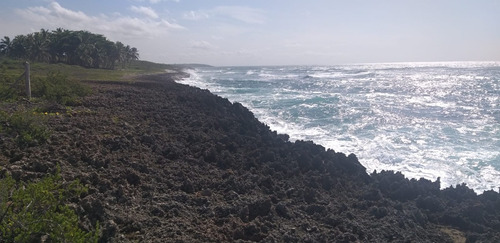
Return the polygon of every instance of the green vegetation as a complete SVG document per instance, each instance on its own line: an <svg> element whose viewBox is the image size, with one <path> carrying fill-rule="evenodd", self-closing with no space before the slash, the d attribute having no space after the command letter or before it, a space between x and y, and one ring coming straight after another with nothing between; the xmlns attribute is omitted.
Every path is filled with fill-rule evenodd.
<svg viewBox="0 0 500 243"><path fill-rule="evenodd" d="M71 65L60 63L56 64L40 63L31 63L31 75L32 79L39 77L43 77L49 74L58 72L68 77L68 79L79 81L89 80L110 81L133 81L135 76L145 74L159 72L163 72L167 69L175 69L179 68L172 65L162 64L139 60L132 60L125 68L112 70L106 69L98 69L86 68L76 65ZM0 82L11 84L24 72L24 61L0 56ZM23 80L20 85L24 85Z"/></svg>
<svg viewBox="0 0 500 243"><path fill-rule="evenodd" d="M17 144L22 147L34 146L44 142L49 138L50 134L50 130L46 127L45 122L45 115L34 112L19 111L9 114L3 111L0 111L0 135L7 135L12 138L16 140Z"/></svg>
<svg viewBox="0 0 500 243"><path fill-rule="evenodd" d="M31 89L33 97L42 99L48 101L56 102L63 105L72 105L77 104L79 98L87 95L91 92L90 88L80 83L79 81L68 79L67 76L59 72L50 72L43 76L36 75L31 81ZM24 79L15 78L14 74L7 73L0 73L0 101L13 101L24 95Z"/></svg>
<svg viewBox="0 0 500 243"><path fill-rule="evenodd" d="M97 242L99 235L99 227L97 223L95 232L86 232L79 228L79 218L71 207L66 204L72 199L77 198L88 190L77 181L68 184L64 184L59 172L54 175L48 176L37 182L23 183L18 183L11 177L7 175L2 179L0 179L0 242Z"/></svg>
<svg viewBox="0 0 500 243"><path fill-rule="evenodd" d="M32 83L32 95L35 97L39 97L44 99L48 101L52 101L64 105L73 105L79 103L78 98L88 95L91 91L89 87L82 85L79 81L70 80L64 75L60 73L54 73L50 72L45 78L39 78L35 79Z"/></svg>
<svg viewBox="0 0 500 243"><path fill-rule="evenodd" d="M0 137L5 141L14 142L20 147L24 148L44 143L52 134L47 125L48 117L59 116L70 116L74 113L71 106L78 105L81 98L91 92L90 88L81 82L89 80L104 81L128 81L133 82L138 75L163 72L167 69L176 69L180 67L137 60L139 55L136 49L118 42L109 42L105 37L85 31L71 31L60 29L50 32L43 29L39 32L26 35L18 35L12 40L5 36L0 42ZM49 176L36 182L17 182L7 174L0 173L0 242L97 242L99 234L98 224L94 232L86 232L79 228L79 218L68 203L77 203L81 194L87 189L76 181L68 184L63 182L58 171L57 175ZM30 61L31 84L32 98L28 110L21 99L24 95L24 60ZM66 111L55 109L61 113L48 109L54 105L58 107L65 107Z"/></svg>
<svg viewBox="0 0 500 243"><path fill-rule="evenodd" d="M129 77L128 81L133 81L133 76L148 73L161 72L167 69L175 69L175 67L168 65L135 60L131 63L129 68L120 70L88 69L78 66L59 63L55 64L37 63L32 66L32 96L36 98L34 102L54 102L66 106L78 105L80 97L87 95L91 92L90 88L82 84L79 80L106 80L110 81L117 80L123 81L125 77ZM50 132L45 124L47 116L42 112L18 111L10 114L0 110L0 134L15 139L19 146L27 147L36 145L44 142L48 139ZM0 102L12 102L17 100L23 96L24 88L24 80L20 77L24 70L22 61L4 57L0 59ZM71 75L71 79L67 76Z"/></svg>
<svg viewBox="0 0 500 243"><path fill-rule="evenodd" d="M160 64L138 60L139 55L137 49L119 42L110 42L106 37L86 31L72 31L59 28L54 31L43 30L25 35L19 35L12 39L6 36L0 40L0 101L15 100L23 94L24 81L21 76L24 71L24 63L27 59L31 64L31 78L35 89L31 88L35 95L64 103L66 98L61 97L61 91L66 91L69 87L77 85L79 90L82 86L73 81L91 80L108 81L133 81L137 75L158 72L162 72L166 69L175 69L170 65ZM59 82L63 76L71 77L63 82ZM56 78L57 85L52 84L50 78ZM44 94L44 91L55 92L55 94ZM42 84L36 84L35 80L39 80ZM59 87L64 83L69 83L64 87ZM53 75L58 72L62 75ZM43 90L35 90L39 87ZM72 92L72 96L78 92ZM69 98L70 102L75 99Z"/></svg>
<svg viewBox="0 0 500 243"><path fill-rule="evenodd" d="M120 42L112 42L102 35L96 34L86 31L72 31L59 28L54 31L42 29L38 32L31 33L26 35L18 35L12 40L6 36L0 41L0 53L9 57L30 60L31 62L62 63L90 68L114 69L116 65L124 66L133 60L137 60L139 56L138 51L135 47L131 47Z"/></svg>

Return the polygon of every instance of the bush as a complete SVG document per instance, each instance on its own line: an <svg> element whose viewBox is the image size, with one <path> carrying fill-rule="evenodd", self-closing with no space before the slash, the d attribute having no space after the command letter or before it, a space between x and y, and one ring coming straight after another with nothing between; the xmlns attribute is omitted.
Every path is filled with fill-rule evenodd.
<svg viewBox="0 0 500 243"><path fill-rule="evenodd" d="M46 119L43 114L33 113L34 112L19 111L9 114L0 110L0 133L5 133L15 138L15 139L19 146L33 146L45 142L49 138L50 134L49 130L44 123Z"/></svg>
<svg viewBox="0 0 500 243"><path fill-rule="evenodd" d="M89 94L91 89L77 81L70 80L64 75L59 72L51 72L44 78L37 78L33 80L32 85L32 95L36 97L40 97L45 99L49 101L54 101L60 104L65 105L73 105L79 103L79 98Z"/></svg>
<svg viewBox="0 0 500 243"><path fill-rule="evenodd" d="M87 95L91 92L90 88L77 81L71 80L59 72L49 72L46 77L32 77L31 86L32 96L59 103L63 105L73 105L79 103L79 98ZM0 101L8 101L15 100L23 96L25 91L24 88L24 77L18 78L19 73L15 71L15 75L11 72L5 71L5 65L0 66Z"/></svg>
<svg viewBox="0 0 500 243"><path fill-rule="evenodd" d="M21 91L21 82L15 83L15 78L7 75L4 75L4 71L0 71L0 101L4 101L13 100L17 99L22 92Z"/></svg>
<svg viewBox="0 0 500 243"><path fill-rule="evenodd" d="M12 177L7 176L0 180L0 242L97 242L99 234L99 227L97 223L95 232L86 232L78 227L79 219L75 212L66 204L70 199L78 197L87 190L86 188L76 181L66 185L62 183L62 179L58 172L56 175L48 176L37 182L23 183L16 183Z"/></svg>

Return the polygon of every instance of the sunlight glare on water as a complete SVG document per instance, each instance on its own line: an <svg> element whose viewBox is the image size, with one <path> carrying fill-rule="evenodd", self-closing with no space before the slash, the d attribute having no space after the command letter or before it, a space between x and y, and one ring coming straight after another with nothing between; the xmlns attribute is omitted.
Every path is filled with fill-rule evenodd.
<svg viewBox="0 0 500 243"><path fill-rule="evenodd" d="M218 67L190 70L191 77L179 82L206 89L233 102L240 102L251 110L257 118L279 132L289 134L292 141L299 139L310 140L339 152L355 153L368 172L375 170L397 170L412 178L422 177L433 180L440 176L442 187L464 183L479 192L491 189L497 190L500 184L500 62L453 62L449 63L402 63L323 66L247 67Z"/></svg>

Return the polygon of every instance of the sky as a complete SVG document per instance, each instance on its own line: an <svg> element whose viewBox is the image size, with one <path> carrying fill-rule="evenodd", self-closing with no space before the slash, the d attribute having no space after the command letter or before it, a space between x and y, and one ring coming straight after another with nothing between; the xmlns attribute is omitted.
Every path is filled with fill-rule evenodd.
<svg viewBox="0 0 500 243"><path fill-rule="evenodd" d="M220 66L271 65L328 65L360 63L457 61L500 61L500 1L494 0L282 0L90 0L83 1L67 0L3 0L0 12L0 38L38 31L42 28L52 30L59 27L70 30L85 30L104 35L112 41L120 41L138 49L142 60L164 63L199 63Z"/></svg>

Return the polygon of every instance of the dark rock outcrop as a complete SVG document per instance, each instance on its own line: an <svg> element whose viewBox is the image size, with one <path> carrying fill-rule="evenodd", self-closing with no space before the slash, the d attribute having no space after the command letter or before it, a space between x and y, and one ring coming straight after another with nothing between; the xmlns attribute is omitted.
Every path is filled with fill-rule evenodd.
<svg viewBox="0 0 500 243"><path fill-rule="evenodd" d="M451 242L457 240L500 242L500 193L489 191L478 195L464 185L440 190L439 181L407 179L399 172L384 171L368 175L355 155L345 155L307 141L290 142L287 135L277 134L256 119L250 111L241 105L216 96L207 91L175 83L168 74L143 77L143 82L129 83L88 82L94 88L94 94L84 99L81 104L63 115L51 117L49 121L53 134L47 143L26 149L17 148L12 141L2 138L0 165L19 179L31 179L55 172L55 165L60 164L62 176L67 180L78 179L89 187L89 192L78 202L78 212L86 228L99 220L103 228L101 242L232 242L236 241L291 242Z"/></svg>

